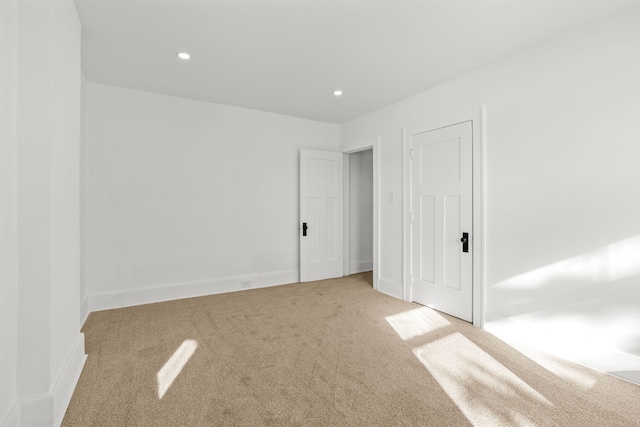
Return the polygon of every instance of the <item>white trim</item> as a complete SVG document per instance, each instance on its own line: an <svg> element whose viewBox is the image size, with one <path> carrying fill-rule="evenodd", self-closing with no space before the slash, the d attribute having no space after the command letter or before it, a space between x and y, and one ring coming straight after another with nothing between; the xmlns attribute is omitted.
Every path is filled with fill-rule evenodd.
<svg viewBox="0 0 640 427"><path fill-rule="evenodd" d="M410 164L410 151L408 133L407 129L402 129L402 139L403 143L402 148L403 173L402 177L403 193L402 238L402 258L403 262L402 281L402 299L409 302L412 301L411 288L409 281L409 273L412 268L410 256L411 252L410 243L411 245L411 223L409 219L410 211L410 176L411 171Z"/></svg>
<svg viewBox="0 0 640 427"><path fill-rule="evenodd" d="M381 254L380 239L380 183L380 176L381 170L380 161L381 157L380 152L381 148L380 137L376 137L373 141L373 197L373 248L374 250L372 263L373 277L373 288L379 291L380 269L380 258Z"/></svg>
<svg viewBox="0 0 640 427"><path fill-rule="evenodd" d="M20 427L21 422L20 415L20 403L16 399L8 411L0 421L0 427Z"/></svg>
<svg viewBox="0 0 640 427"><path fill-rule="evenodd" d="M53 407L53 395L50 393L42 393L40 394L27 396L20 399L20 419L21 425L30 426L54 426Z"/></svg>
<svg viewBox="0 0 640 427"><path fill-rule="evenodd" d="M614 348L599 347L596 355L591 355L587 352L582 352L578 355L560 351L556 346L538 342L532 343L529 334L521 334L523 325L527 331L534 323L518 317L504 317L491 313L486 313L491 320L487 323L485 329L491 334L526 355L528 349L538 352L543 352L553 356L579 364L587 368L604 373L640 386L640 357Z"/></svg>
<svg viewBox="0 0 640 427"><path fill-rule="evenodd" d="M372 271L373 267L373 263L372 259L367 261L355 261L350 264L349 269L349 274L355 274L370 271Z"/></svg>
<svg viewBox="0 0 640 427"><path fill-rule="evenodd" d="M295 283L299 282L299 270L292 270L264 274L233 277L188 283L170 284L99 293L89 295L89 311L95 311L125 307L167 301L179 299L218 294L237 291L260 288ZM251 281L250 288L241 288L241 281Z"/></svg>
<svg viewBox="0 0 640 427"><path fill-rule="evenodd" d="M640 370L630 370L628 371L615 371L605 372L608 374L614 376L623 380L630 383L640 386ZM626 353L622 353L626 356L622 357L628 357L630 361L634 359L638 362L640 362L640 357ZM623 352L618 352L619 354Z"/></svg>
<svg viewBox="0 0 640 427"><path fill-rule="evenodd" d="M380 136L371 138L352 143L346 143L343 149L343 153L350 154L369 149L373 149L373 258L372 262L373 278L373 288L380 291L380 278L379 274L380 258L380 244L379 240L380 232L380 170ZM345 250L349 251L349 234L345 232L344 236L345 244ZM345 205L347 205L349 200L345 199Z"/></svg>
<svg viewBox="0 0 640 427"><path fill-rule="evenodd" d="M84 334L80 333L76 339L68 355L62 368L54 381L51 394L53 398L53 413L55 422L54 425L59 426L62 422L64 415L69 404L87 358L84 349Z"/></svg>
<svg viewBox="0 0 640 427"><path fill-rule="evenodd" d="M403 272L402 277L403 299L411 302L412 298L409 277L411 269L411 249L410 244L411 228L409 219L410 211L410 135L437 129L468 121L472 121L473 179L473 235L472 239L473 255L473 325L480 328L484 328L484 309L485 305L484 278L485 263L484 253L485 249L484 240L485 229L484 216L484 138L484 105L464 113L451 115L434 119L425 125L403 130Z"/></svg>
<svg viewBox="0 0 640 427"><path fill-rule="evenodd" d="M351 228L350 219L350 158L349 153L344 153L343 156L343 221L343 276L347 276L351 274L350 261L350 230Z"/></svg>
<svg viewBox="0 0 640 427"><path fill-rule="evenodd" d="M10 427L22 425L41 425L60 426L84 366L87 357L84 352L84 336L81 332L77 337L68 354L62 367L57 373L49 392L21 397L13 406L0 425L4 427Z"/></svg>
<svg viewBox="0 0 640 427"><path fill-rule="evenodd" d="M350 154L371 149L379 142L380 137L376 137L352 143L348 143L344 146L342 151L345 153Z"/></svg>

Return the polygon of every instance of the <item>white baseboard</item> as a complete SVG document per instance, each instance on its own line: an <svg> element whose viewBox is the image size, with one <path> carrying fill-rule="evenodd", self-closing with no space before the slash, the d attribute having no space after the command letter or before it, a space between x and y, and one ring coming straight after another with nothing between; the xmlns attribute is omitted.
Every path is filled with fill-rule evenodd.
<svg viewBox="0 0 640 427"><path fill-rule="evenodd" d="M380 278L379 281L379 291L390 296L400 299L403 299L403 293L402 284L394 282L386 279Z"/></svg>
<svg viewBox="0 0 640 427"><path fill-rule="evenodd" d="M83 368L86 358L84 351L84 334L79 334L68 354L62 367L58 373L49 392L36 395L24 396L15 402L9 411L0 421L0 427L41 426L60 426L68 405L70 401Z"/></svg>
<svg viewBox="0 0 640 427"><path fill-rule="evenodd" d="M538 330L539 326L531 321L525 321L515 316L508 317L492 312L488 312L484 314L486 320L484 329L511 345L515 347L520 345L538 350L582 365L598 371L614 375L630 382L640 385L640 356L633 354L627 353L612 347L600 346L592 343L578 352L566 350L581 347L581 342L574 345L565 345L571 337L561 340L563 345L558 346L558 338L549 333L549 326Z"/></svg>
<svg viewBox="0 0 640 427"><path fill-rule="evenodd" d="M51 394L53 398L53 417L55 426L60 426L82 371L87 357L85 353L84 340L84 334L80 333L77 338L68 354L66 359L53 384Z"/></svg>
<svg viewBox="0 0 640 427"><path fill-rule="evenodd" d="M16 400L5 415L0 419L0 427L20 427L21 423L20 415L20 403Z"/></svg>
<svg viewBox="0 0 640 427"><path fill-rule="evenodd" d="M274 286L299 282L299 270L291 270L258 275L243 276L187 283L163 285L150 287L99 293L88 295L88 311L97 311L180 299L232 292L251 289ZM248 287L244 288L240 284L246 281L250 282Z"/></svg>
<svg viewBox="0 0 640 427"><path fill-rule="evenodd" d="M373 270L373 263L372 259L367 261L351 262L350 265L350 269L349 274L355 274L359 273Z"/></svg>
<svg viewBox="0 0 640 427"><path fill-rule="evenodd" d="M616 371L609 372L610 374L618 377L635 384L640 385L640 369L636 369L638 370Z"/></svg>
<svg viewBox="0 0 640 427"><path fill-rule="evenodd" d="M0 426L5 427L34 426L60 426L68 405L70 401L83 368L86 358L84 351L84 334L79 334L68 354L62 367L56 377L49 392L36 395L24 396L20 398L1 422Z"/></svg>
<svg viewBox="0 0 640 427"><path fill-rule="evenodd" d="M20 421L22 426L53 426L54 422L53 411L53 397L51 393L45 393L37 395L29 396L20 400Z"/></svg>

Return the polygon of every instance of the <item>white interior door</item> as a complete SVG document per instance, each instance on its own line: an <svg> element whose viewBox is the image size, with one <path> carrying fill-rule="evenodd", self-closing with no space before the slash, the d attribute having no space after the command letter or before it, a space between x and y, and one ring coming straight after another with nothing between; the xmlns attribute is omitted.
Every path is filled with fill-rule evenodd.
<svg viewBox="0 0 640 427"><path fill-rule="evenodd" d="M472 273L473 257L471 240L473 236L472 223L472 122L465 122L454 125L411 135L411 204L410 208L411 244L411 282L412 300L470 322L473 320L473 282ZM465 233L466 243L462 242Z"/></svg>
<svg viewBox="0 0 640 427"><path fill-rule="evenodd" d="M300 158L300 282L339 277L343 277L343 154L339 152L330 152L310 150L301 150Z"/></svg>

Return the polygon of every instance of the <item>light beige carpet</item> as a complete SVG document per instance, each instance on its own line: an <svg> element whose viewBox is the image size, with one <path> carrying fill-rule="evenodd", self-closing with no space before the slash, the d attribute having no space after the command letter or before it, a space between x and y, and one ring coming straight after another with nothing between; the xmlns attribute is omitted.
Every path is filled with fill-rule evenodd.
<svg viewBox="0 0 640 427"><path fill-rule="evenodd" d="M486 332L459 320L418 305L391 298L372 290L369 273L339 279L275 287L91 313L84 327L88 359L64 419L63 426L466 426L627 426L640 425L640 387L578 365L540 354L529 358Z"/></svg>

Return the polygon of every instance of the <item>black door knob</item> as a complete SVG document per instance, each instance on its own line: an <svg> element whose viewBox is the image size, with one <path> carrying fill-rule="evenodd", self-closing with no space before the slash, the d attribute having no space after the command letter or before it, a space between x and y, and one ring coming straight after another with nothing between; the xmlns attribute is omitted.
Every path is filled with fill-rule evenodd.
<svg viewBox="0 0 640 427"><path fill-rule="evenodd" d="M460 240L463 245L462 246L462 251L465 252L469 252L469 244L468 239L469 233L463 232L463 235L461 239Z"/></svg>

